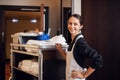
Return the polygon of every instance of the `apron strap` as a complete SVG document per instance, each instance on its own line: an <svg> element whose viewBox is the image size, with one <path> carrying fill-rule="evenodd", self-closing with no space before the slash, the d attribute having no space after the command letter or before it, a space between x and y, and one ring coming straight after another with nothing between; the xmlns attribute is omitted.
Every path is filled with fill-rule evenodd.
<svg viewBox="0 0 120 80"><path fill-rule="evenodd" d="M76 43L79 38L83 38L83 35L79 35L76 39L72 47L71 51L73 51L74 47Z"/></svg>

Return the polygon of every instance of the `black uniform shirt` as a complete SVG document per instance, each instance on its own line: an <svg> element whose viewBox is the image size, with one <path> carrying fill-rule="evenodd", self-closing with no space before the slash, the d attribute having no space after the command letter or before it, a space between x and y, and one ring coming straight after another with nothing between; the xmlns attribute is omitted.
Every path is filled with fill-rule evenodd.
<svg viewBox="0 0 120 80"><path fill-rule="evenodd" d="M84 67L85 63L85 59L87 58L90 59L91 63L90 61L90 66L95 69L102 67L103 63L102 56L94 49L89 46L84 38L80 38L76 41L73 51L73 55L77 63L82 67ZM71 50L76 38L80 35L81 35L83 34L78 34L69 46L68 49L68 51L72 51Z"/></svg>

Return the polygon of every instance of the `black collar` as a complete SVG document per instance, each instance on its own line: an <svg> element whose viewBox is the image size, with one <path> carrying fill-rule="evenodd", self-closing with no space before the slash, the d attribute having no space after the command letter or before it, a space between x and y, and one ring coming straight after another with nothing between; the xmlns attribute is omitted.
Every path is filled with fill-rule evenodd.
<svg viewBox="0 0 120 80"><path fill-rule="evenodd" d="M82 35L82 33L80 33L76 35L74 39L70 44L68 48L68 51L71 51L73 45L76 39L79 35Z"/></svg>

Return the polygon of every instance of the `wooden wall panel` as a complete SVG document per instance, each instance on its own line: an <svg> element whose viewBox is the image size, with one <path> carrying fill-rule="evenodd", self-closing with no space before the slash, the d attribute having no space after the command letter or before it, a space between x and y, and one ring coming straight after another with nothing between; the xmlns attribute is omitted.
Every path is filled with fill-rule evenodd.
<svg viewBox="0 0 120 80"><path fill-rule="evenodd" d="M82 0L82 16L83 16L85 20L84 27L84 33L87 40L90 45L94 48L98 50L103 57L104 63L103 67L95 72L89 79L92 80L118 80L119 76L120 68L119 70L120 64L120 46L119 48L120 42L120 14L120 7L119 5L120 1L118 0Z"/></svg>

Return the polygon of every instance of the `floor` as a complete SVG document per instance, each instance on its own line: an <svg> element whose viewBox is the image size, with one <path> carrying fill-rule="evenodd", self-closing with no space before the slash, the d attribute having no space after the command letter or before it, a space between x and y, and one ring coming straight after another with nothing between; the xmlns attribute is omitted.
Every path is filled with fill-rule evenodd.
<svg viewBox="0 0 120 80"><path fill-rule="evenodd" d="M5 71L5 80L9 80L10 74L10 62L8 61L6 62Z"/></svg>

